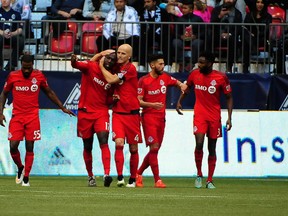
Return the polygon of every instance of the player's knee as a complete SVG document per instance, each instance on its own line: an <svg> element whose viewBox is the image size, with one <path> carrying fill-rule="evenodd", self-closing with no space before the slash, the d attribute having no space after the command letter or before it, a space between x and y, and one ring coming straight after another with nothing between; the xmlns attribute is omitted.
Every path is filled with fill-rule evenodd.
<svg viewBox="0 0 288 216"><path fill-rule="evenodd" d="M108 142L108 136L109 136L108 132L99 132L101 133L97 133L98 140L100 145L103 144L107 144Z"/></svg>
<svg viewBox="0 0 288 216"><path fill-rule="evenodd" d="M159 150L159 147L152 147L154 148L150 148L150 152L152 153L156 153L157 154Z"/></svg>

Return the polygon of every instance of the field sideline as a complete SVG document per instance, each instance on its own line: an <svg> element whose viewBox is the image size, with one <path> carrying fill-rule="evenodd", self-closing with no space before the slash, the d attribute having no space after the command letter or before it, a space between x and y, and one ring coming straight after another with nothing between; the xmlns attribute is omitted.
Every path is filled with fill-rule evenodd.
<svg viewBox="0 0 288 216"><path fill-rule="evenodd" d="M30 181L31 187L26 188L15 184L14 176L0 176L0 215L3 216L9 215L13 216L22 215L80 215L122 216L163 215L179 216L186 215L207 215L211 216L218 215L270 215L284 216L288 215L288 179L284 178L258 178L254 179L242 178L215 178L214 181L217 188L213 190L209 190L205 188L199 189L194 189L194 178L163 178L163 180L168 187L165 189L157 189L153 187L153 178L144 178L144 188L118 188L116 185L116 177L108 189L103 186L102 178L97 178L97 188L87 188L86 177L61 177L31 176Z"/></svg>

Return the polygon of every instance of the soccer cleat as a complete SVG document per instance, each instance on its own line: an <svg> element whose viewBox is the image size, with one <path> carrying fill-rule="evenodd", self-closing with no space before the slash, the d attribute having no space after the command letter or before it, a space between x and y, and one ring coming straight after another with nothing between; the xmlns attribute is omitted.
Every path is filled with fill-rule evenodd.
<svg viewBox="0 0 288 216"><path fill-rule="evenodd" d="M136 187L144 187L143 183L143 179L142 175L138 175L137 173L136 178Z"/></svg>
<svg viewBox="0 0 288 216"><path fill-rule="evenodd" d="M128 188L135 188L136 187L136 183L134 182L133 181L130 185L129 183L125 186Z"/></svg>
<svg viewBox="0 0 288 216"><path fill-rule="evenodd" d="M26 184L23 180L22 182L22 186L26 187L30 187L30 185L29 180Z"/></svg>
<svg viewBox="0 0 288 216"><path fill-rule="evenodd" d="M198 176L197 177L195 180L195 188L196 188L200 189L202 186L202 177Z"/></svg>
<svg viewBox="0 0 288 216"><path fill-rule="evenodd" d="M112 177L108 175L104 175L103 179L104 183L105 188L106 187L110 187L110 183L111 184L113 180Z"/></svg>
<svg viewBox="0 0 288 216"><path fill-rule="evenodd" d="M125 182L124 177L122 180L118 180L117 185L118 187L122 187L125 186Z"/></svg>
<svg viewBox="0 0 288 216"><path fill-rule="evenodd" d="M159 180L155 183L154 187L157 188L166 188L166 185L161 181L163 180Z"/></svg>
<svg viewBox="0 0 288 216"><path fill-rule="evenodd" d="M96 181L94 176L88 176L88 187L96 187Z"/></svg>
<svg viewBox="0 0 288 216"><path fill-rule="evenodd" d="M16 179L15 180L16 184L21 184L23 180L24 176L24 165L22 168L18 169L18 171L16 175Z"/></svg>
<svg viewBox="0 0 288 216"><path fill-rule="evenodd" d="M209 189L215 189L216 188L214 184L212 183L214 182L207 182L206 184L206 188Z"/></svg>

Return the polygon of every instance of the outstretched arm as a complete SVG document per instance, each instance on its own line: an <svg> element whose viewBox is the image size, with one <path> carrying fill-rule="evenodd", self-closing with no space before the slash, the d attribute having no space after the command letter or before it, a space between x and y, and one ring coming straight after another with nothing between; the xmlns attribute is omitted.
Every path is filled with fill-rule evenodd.
<svg viewBox="0 0 288 216"><path fill-rule="evenodd" d="M75 115L72 111L65 108L62 103L59 99L58 97L53 90L49 87L46 87L42 88L43 91L51 101L55 103L63 112L73 116L75 116Z"/></svg>

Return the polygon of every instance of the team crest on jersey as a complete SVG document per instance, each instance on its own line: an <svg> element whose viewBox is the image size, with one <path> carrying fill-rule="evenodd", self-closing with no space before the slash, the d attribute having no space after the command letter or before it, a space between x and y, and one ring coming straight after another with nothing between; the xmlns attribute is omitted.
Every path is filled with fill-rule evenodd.
<svg viewBox="0 0 288 216"><path fill-rule="evenodd" d="M38 85L35 83L37 83L37 79L35 77L30 81L34 84L32 84L30 89L32 92L36 92L38 89Z"/></svg>
<svg viewBox="0 0 288 216"><path fill-rule="evenodd" d="M160 82L160 86L161 84L163 86L165 83L161 78Z"/></svg>
<svg viewBox="0 0 288 216"><path fill-rule="evenodd" d="M142 88L138 88L138 94L141 94L143 90Z"/></svg>
<svg viewBox="0 0 288 216"><path fill-rule="evenodd" d="M210 94L214 94L216 92L216 88L215 85L217 84L215 80L213 80L209 83L212 85L208 87L208 91Z"/></svg>
<svg viewBox="0 0 288 216"><path fill-rule="evenodd" d="M148 142L151 143L154 141L153 137L151 136L148 137Z"/></svg>
<svg viewBox="0 0 288 216"><path fill-rule="evenodd" d="M166 92L166 86L161 86L161 93L165 94Z"/></svg>

